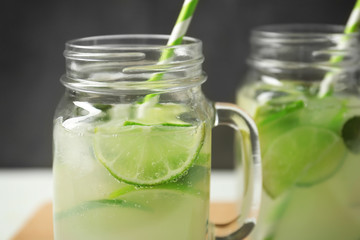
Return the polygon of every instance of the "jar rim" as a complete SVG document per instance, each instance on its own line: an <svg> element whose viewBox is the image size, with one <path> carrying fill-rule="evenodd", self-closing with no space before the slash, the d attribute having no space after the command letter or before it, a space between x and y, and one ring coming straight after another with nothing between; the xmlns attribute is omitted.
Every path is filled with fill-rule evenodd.
<svg viewBox="0 0 360 240"><path fill-rule="evenodd" d="M170 38L170 35L160 34L117 34L115 35L102 35L86 37L82 38L78 38L70 40L65 43L65 48L75 50L106 50L110 49L115 51L118 50L124 51L137 49L136 50L142 49L145 50L157 50L181 47L190 47L196 45L202 44L202 41L196 38L185 36L182 39L181 45L175 45L169 46L166 44L168 39ZM116 45L112 44L115 41L119 42ZM161 44L155 44L156 41L163 43ZM147 40L148 42L144 41Z"/></svg>
<svg viewBox="0 0 360 240"><path fill-rule="evenodd" d="M306 72L311 69L318 73L326 73L330 71L335 72L352 71L358 67L359 59L359 53L360 33L344 33L345 26L339 25L303 23L305 24L293 23L288 24L279 24L259 26L252 31L250 39L252 49L250 57L248 59L249 64L270 74L278 74L281 72ZM337 61L333 59L342 59Z"/></svg>
<svg viewBox="0 0 360 240"><path fill-rule="evenodd" d="M328 24L298 23L292 23L288 24L278 24L264 25L257 27L252 30L252 36L259 37L267 37L271 38L282 37L302 37L306 38L308 37L329 36L344 36L344 35L348 36L359 37L360 35L358 32L354 33L344 33L345 26L341 25Z"/></svg>
<svg viewBox="0 0 360 240"><path fill-rule="evenodd" d="M122 92L132 92L136 93L143 92L149 93L167 91L171 91L199 85L205 81L206 77L201 68L204 58L202 52L202 44L201 40L195 38L184 36L180 45L166 45L171 35L151 34L122 34L118 35L105 35L80 38L68 41L65 45L64 55L66 59L66 73L60 80L66 87L83 91L115 93Z"/></svg>

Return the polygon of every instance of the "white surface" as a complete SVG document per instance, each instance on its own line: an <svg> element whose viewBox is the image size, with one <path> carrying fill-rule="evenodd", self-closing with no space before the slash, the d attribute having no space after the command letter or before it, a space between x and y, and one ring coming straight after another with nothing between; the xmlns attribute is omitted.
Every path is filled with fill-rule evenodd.
<svg viewBox="0 0 360 240"><path fill-rule="evenodd" d="M238 199L238 196L240 189L236 189L238 185L237 186L236 179L236 175L234 171L226 170L213 170L211 174L210 200L214 202L218 202L235 201Z"/></svg>
<svg viewBox="0 0 360 240"><path fill-rule="evenodd" d="M36 210L45 202L51 201L52 197L52 173L50 169L23 169L19 170L5 169L0 169L0 240L10 240ZM233 180L235 179L235 173L231 171L212 171L211 182L211 201L231 201L236 199L235 188L236 185Z"/></svg>
<svg viewBox="0 0 360 240"><path fill-rule="evenodd" d="M18 229L20 229L26 221L36 210L40 206L45 202L51 201L52 191L52 175L50 169L17 170L0 169L0 240L7 240L14 236Z"/></svg>

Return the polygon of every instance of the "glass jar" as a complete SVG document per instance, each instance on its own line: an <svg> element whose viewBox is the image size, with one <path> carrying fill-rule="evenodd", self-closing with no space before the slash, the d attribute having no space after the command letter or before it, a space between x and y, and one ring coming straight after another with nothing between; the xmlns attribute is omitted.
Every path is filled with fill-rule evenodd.
<svg viewBox="0 0 360 240"><path fill-rule="evenodd" d="M360 100L359 89L356 83L359 69L359 34L343 34L343 27L326 25L276 25L257 28L251 34L251 53L248 61L249 67L244 84L237 90L237 104L254 117L259 130L263 167L263 188L261 212L258 225L250 239L265 240L317 240L360 239Z"/></svg>
<svg viewBox="0 0 360 240"><path fill-rule="evenodd" d="M167 240L185 240L214 239L214 233L220 239L231 237L245 237L251 230L255 223L258 211L261 189L261 171L256 127L250 118L235 105L226 103L211 103L201 91L201 84L207 79L202 69L202 43L196 39L185 37L182 45L166 46L168 36L156 35L118 35L85 38L71 41L65 45L66 73L61 79L66 91L56 111L54 123L54 231L56 240L86 239ZM220 124L225 124L243 132L247 143L246 147L251 153L249 158L245 159L243 203L235 220L221 225L221 231L213 232L218 226L208 225L211 145L211 128Z"/></svg>

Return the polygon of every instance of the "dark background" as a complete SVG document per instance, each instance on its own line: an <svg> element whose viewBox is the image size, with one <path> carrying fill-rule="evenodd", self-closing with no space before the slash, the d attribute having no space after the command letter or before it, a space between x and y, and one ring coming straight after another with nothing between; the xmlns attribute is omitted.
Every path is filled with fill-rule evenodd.
<svg viewBox="0 0 360 240"><path fill-rule="evenodd" d="M59 78L64 71L64 59L62 54L65 41L76 38L95 35L139 33L164 34L170 33L182 5L183 0L92 0L24 1L2 0L0 7L0 68L1 78L0 167L51 167L52 131L52 114L64 90L63 86L59 83ZM204 44L204 54L206 58L204 69L209 76L208 81L202 86L207 97L215 101L234 101L235 89L240 82L246 68L245 61L249 48L248 40L250 29L259 25L279 23L320 23L345 24L345 23L356 0L200 0L189 30L188 35L202 40ZM231 167L232 149L232 130L222 127L214 130L214 149L213 166L219 168Z"/></svg>

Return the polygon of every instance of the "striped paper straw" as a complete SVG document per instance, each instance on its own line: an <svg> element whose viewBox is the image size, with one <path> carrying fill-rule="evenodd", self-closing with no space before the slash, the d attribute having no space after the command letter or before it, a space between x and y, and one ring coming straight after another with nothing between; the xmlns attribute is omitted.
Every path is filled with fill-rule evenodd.
<svg viewBox="0 0 360 240"><path fill-rule="evenodd" d="M177 20L171 34L169 39L167 45L170 46L181 44L182 40L186 33L190 24L193 15L195 10L198 3L198 0L185 0Z"/></svg>
<svg viewBox="0 0 360 240"><path fill-rule="evenodd" d="M179 15L167 43L167 46L172 46L181 44L184 36L185 36L192 19L195 10L199 0L185 0ZM160 58L158 64L164 64L172 57L174 53L174 48L165 49L162 53ZM164 74L163 73L154 74L148 81L154 81L161 80ZM138 103L143 103L147 102L154 97L159 94L147 94L143 100Z"/></svg>
<svg viewBox="0 0 360 240"><path fill-rule="evenodd" d="M167 43L167 46L172 46L181 44L190 24L195 10L198 3L198 0L185 0L179 15ZM174 53L174 49L165 49L162 54L159 60L158 64L162 64L167 62L173 55ZM163 76L163 74L155 74L155 75L151 77L148 81L153 81L160 80Z"/></svg>
<svg viewBox="0 0 360 240"><path fill-rule="evenodd" d="M345 32L347 34L351 33L358 32L360 25L360 0L357 0L357 1L353 10L351 13L351 14L346 25Z"/></svg>
<svg viewBox="0 0 360 240"><path fill-rule="evenodd" d="M360 27L360 0L357 0L357 1L351 13L346 25L344 32L345 34L349 34L354 33L359 31ZM318 95L319 97L323 97L330 94L331 93L334 80L333 74L332 73L328 73L322 81L320 85L320 87ZM335 57L331 58L331 63L337 63L342 61L344 57L340 56ZM346 38L339 44L341 48L346 48L347 46L347 42Z"/></svg>

